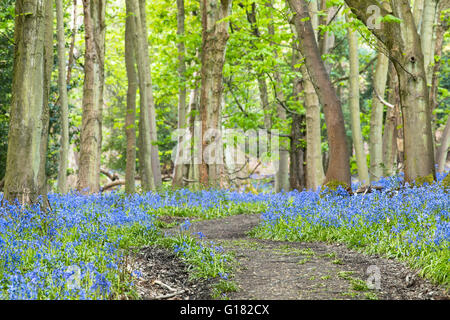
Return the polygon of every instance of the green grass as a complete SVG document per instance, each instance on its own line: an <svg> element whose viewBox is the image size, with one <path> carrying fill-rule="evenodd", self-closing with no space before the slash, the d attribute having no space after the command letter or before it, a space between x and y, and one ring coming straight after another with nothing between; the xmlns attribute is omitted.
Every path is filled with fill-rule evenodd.
<svg viewBox="0 0 450 320"><path fill-rule="evenodd" d="M256 214L264 212L268 206L266 202L257 202L235 203L228 201L221 201L218 205L212 208L204 209L200 206L193 207L187 206L173 207L173 206L154 209L150 209L149 213L159 216L170 216L192 218L197 218L202 220L207 219L212 219L221 218L234 215L247 214Z"/></svg>

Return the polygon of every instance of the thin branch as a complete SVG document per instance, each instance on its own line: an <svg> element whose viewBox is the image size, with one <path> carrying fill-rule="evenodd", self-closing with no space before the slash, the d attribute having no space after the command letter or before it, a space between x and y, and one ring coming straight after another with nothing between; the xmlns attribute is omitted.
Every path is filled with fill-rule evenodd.
<svg viewBox="0 0 450 320"><path fill-rule="evenodd" d="M359 74L362 74L366 72L369 68L377 59L376 57L370 60L364 68L359 71ZM346 76L339 78L333 81L333 85L339 82L348 80L349 78L349 76Z"/></svg>
<svg viewBox="0 0 450 320"><path fill-rule="evenodd" d="M395 109L395 105L392 104L383 99L376 89L375 87L373 88L377 98L382 104L388 107L393 109L394 107Z"/></svg>
<svg viewBox="0 0 450 320"><path fill-rule="evenodd" d="M153 299L159 300L162 299L167 299L181 294L185 292L187 290L182 290L180 291L164 295L154 297Z"/></svg>

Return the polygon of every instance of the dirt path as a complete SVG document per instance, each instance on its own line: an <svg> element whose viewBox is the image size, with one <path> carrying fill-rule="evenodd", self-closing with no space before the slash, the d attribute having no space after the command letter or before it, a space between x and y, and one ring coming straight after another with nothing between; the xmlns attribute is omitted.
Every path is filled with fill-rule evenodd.
<svg viewBox="0 0 450 320"><path fill-rule="evenodd" d="M384 259L376 256L368 256L349 249L345 245L317 243L297 243L250 239L246 234L260 222L258 215L239 215L221 219L192 222L191 233L202 232L205 236L205 241L213 241L222 245L224 249L234 253L238 263L234 276L234 281L239 285L239 291L226 294L231 299L391 299L449 299L449 295L442 289L415 275L403 264L397 261ZM369 285L377 286L375 279L379 279L379 289L369 289L366 284L370 277Z"/></svg>

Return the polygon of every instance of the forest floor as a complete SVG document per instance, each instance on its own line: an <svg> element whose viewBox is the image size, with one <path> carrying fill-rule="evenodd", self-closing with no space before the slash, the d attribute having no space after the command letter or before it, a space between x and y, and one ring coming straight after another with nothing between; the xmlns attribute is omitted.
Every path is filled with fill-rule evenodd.
<svg viewBox="0 0 450 320"><path fill-rule="evenodd" d="M396 260L383 258L376 255L368 255L349 249L344 244L330 244L315 242L286 242L255 239L248 236L248 232L260 223L260 215L238 215L220 219L193 221L189 231L194 234L201 231L204 235L203 241L212 241L221 246L235 257L234 271L229 280L234 284L237 290L224 290L218 298L250 300L254 299L267 300L301 300L368 299L392 300L427 299L450 299L450 295L442 288L420 277L403 263ZM133 268L140 270L143 275L137 284L139 295L145 299L211 299L214 286L218 280L193 281L189 279L189 273L185 264L170 251L154 247L148 247L143 249L131 260ZM369 289L367 281L371 275L375 275L379 271L379 289Z"/></svg>

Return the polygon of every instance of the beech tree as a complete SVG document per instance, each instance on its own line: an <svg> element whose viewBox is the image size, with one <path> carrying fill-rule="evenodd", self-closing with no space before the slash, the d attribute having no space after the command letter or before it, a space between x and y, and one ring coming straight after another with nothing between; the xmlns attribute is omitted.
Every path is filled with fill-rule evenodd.
<svg viewBox="0 0 450 320"><path fill-rule="evenodd" d="M9 201L17 199L22 203L29 203L36 202L39 195L46 196L46 184L45 165L47 154L47 134L49 117L48 110L48 103L51 65L53 61L52 50L52 2L48 0L35 2L19 0L15 2L14 62L9 132L8 137L8 148L4 189L4 198Z"/></svg>
<svg viewBox="0 0 450 320"><path fill-rule="evenodd" d="M223 19L230 15L232 0L201 0L202 27L201 76L200 107L200 116L202 123L202 151L203 155L200 167L200 181L202 185L219 186L223 165L221 164L222 156L220 152L221 148L217 148L216 143L220 143L220 117L223 101L223 68L225 60L225 53L227 41L229 37L228 31L229 21Z"/></svg>
<svg viewBox="0 0 450 320"><path fill-rule="evenodd" d="M83 97L82 102L83 106L82 119L82 124L80 136L80 153L77 189L82 192L94 193L99 191L100 185L100 168L101 152L102 130L102 121L104 81L105 27L105 0L83 0L84 25L85 29L85 52Z"/></svg>
<svg viewBox="0 0 450 320"><path fill-rule="evenodd" d="M420 39L411 9L409 1L395 0L385 1L381 7L378 1L371 0L367 1L351 0L344 0L352 11L372 32L383 44L396 69L399 81L401 106L403 120L405 159L405 178L409 183L421 177L435 176L433 142L431 126L431 117L429 105L427 81L424 62L424 57ZM373 21L372 11L368 10L371 5L379 9L381 17L394 17L383 21L378 25L371 25Z"/></svg>
<svg viewBox="0 0 450 320"><path fill-rule="evenodd" d="M331 82L329 75L321 58L312 26L306 1L302 0L297 1L293 0L288 0L289 6L294 14L292 20L296 29L299 42L299 48L304 58L307 69L320 101L323 106L327 128L327 132L330 151L330 158L325 180L325 183L333 180L350 185L350 176L349 155L342 111L341 104L336 94L336 91Z"/></svg>

